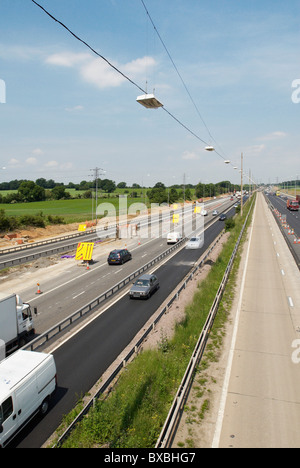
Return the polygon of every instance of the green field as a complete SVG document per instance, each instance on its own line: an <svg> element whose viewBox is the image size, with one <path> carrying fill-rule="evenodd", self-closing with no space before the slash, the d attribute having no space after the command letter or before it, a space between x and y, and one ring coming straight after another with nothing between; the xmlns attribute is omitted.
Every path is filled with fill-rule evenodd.
<svg viewBox="0 0 300 468"><path fill-rule="evenodd" d="M0 209L5 211L5 215L8 216L35 215L41 212L46 216L50 215L55 216L62 216L66 223L70 223L88 221L95 217L95 200L92 205L92 199L70 199L68 200L55 200L38 202L26 203L4 204L0 204ZM115 197L116 198L102 198L98 199L98 207L100 203L111 203L115 206L116 212L118 215L119 199ZM139 203L144 202L144 199L140 198L128 198L128 207L133 203Z"/></svg>

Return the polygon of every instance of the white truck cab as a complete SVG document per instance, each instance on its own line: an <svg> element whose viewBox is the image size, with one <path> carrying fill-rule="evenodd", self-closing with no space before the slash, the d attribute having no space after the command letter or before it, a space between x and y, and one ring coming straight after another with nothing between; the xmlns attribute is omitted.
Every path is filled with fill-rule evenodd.
<svg viewBox="0 0 300 468"><path fill-rule="evenodd" d="M50 354L19 350L0 363L0 448L5 447L38 412L44 414L48 411L49 403L51 397L55 391L57 385L56 372L56 368L54 357Z"/></svg>

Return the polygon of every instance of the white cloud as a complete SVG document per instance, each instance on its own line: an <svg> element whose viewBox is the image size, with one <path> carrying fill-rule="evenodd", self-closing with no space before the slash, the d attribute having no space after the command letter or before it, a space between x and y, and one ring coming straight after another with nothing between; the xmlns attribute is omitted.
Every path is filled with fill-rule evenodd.
<svg viewBox="0 0 300 468"><path fill-rule="evenodd" d="M45 163L45 167L50 168L56 167L60 164L57 161L53 160L51 161L47 161L49 162Z"/></svg>
<svg viewBox="0 0 300 468"><path fill-rule="evenodd" d="M77 69L76 70L85 82L96 86L101 89L111 87L119 87L126 79L101 58L94 58L91 54L85 53L62 52L48 56L45 62L50 65ZM134 79L139 76L145 76L147 67L152 67L155 65L155 61L152 57L144 56L146 57L139 58L125 64L113 64L115 67L131 79Z"/></svg>
<svg viewBox="0 0 300 468"><path fill-rule="evenodd" d="M38 161L37 160L35 157L31 157L26 159L26 163L29 165L36 165Z"/></svg>
<svg viewBox="0 0 300 468"><path fill-rule="evenodd" d="M45 62L48 64L57 66L68 67L73 67L77 65L79 65L87 61L89 61L90 57L90 54L86 53L79 53L65 52L61 52L63 53L59 53L51 55L47 58Z"/></svg>
<svg viewBox="0 0 300 468"><path fill-rule="evenodd" d="M100 88L114 87L118 86L124 82L124 78L110 67L109 65L104 62L100 60L95 59L90 61L86 64L80 68L80 74L83 79L87 82L91 84L95 85Z"/></svg>
<svg viewBox="0 0 300 468"><path fill-rule="evenodd" d="M280 131L274 131L274 132L267 134L261 137L257 138L257 140L265 141L269 141L276 140L287 137L288 135L287 133Z"/></svg>
<svg viewBox="0 0 300 468"><path fill-rule="evenodd" d="M260 144L262 145L254 145L250 146L245 149L245 154L247 154L249 156L255 156L259 155L266 149L266 145L264 144Z"/></svg>
<svg viewBox="0 0 300 468"><path fill-rule="evenodd" d="M11 165L13 165L14 166L19 164L20 163L19 160L16 159L16 158L12 158L10 159L8 164Z"/></svg>
<svg viewBox="0 0 300 468"><path fill-rule="evenodd" d="M44 154L44 152L39 148L37 148L33 150L32 153L33 155L40 156Z"/></svg>

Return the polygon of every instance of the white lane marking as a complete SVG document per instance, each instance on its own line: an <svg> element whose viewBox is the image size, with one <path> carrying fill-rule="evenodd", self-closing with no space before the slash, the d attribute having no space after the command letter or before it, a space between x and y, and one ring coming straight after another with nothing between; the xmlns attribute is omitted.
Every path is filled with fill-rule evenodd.
<svg viewBox="0 0 300 468"><path fill-rule="evenodd" d="M288 299L290 306L290 307L294 307L294 303L293 302L292 297L289 296Z"/></svg>
<svg viewBox="0 0 300 468"><path fill-rule="evenodd" d="M82 292L78 294L75 296L73 296L73 299L75 299L86 292L87 291L82 291Z"/></svg>
<svg viewBox="0 0 300 468"><path fill-rule="evenodd" d="M237 334L239 323L242 302L248 264L253 231L257 205L257 201L256 201L254 214L253 215L252 224L248 247L247 252L245 265L241 284L239 301L237 311L233 332L227 367L223 386L220 404L216 426L213 440L212 444L212 448L218 448L219 446L224 416L227 397L232 367L235 348L237 338Z"/></svg>

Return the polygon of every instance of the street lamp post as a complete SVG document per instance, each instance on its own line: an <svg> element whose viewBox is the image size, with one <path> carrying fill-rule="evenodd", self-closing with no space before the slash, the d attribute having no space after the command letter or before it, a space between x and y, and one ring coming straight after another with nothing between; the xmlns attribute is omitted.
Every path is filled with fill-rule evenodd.
<svg viewBox="0 0 300 468"><path fill-rule="evenodd" d="M241 153L241 216L243 216L243 153Z"/></svg>

